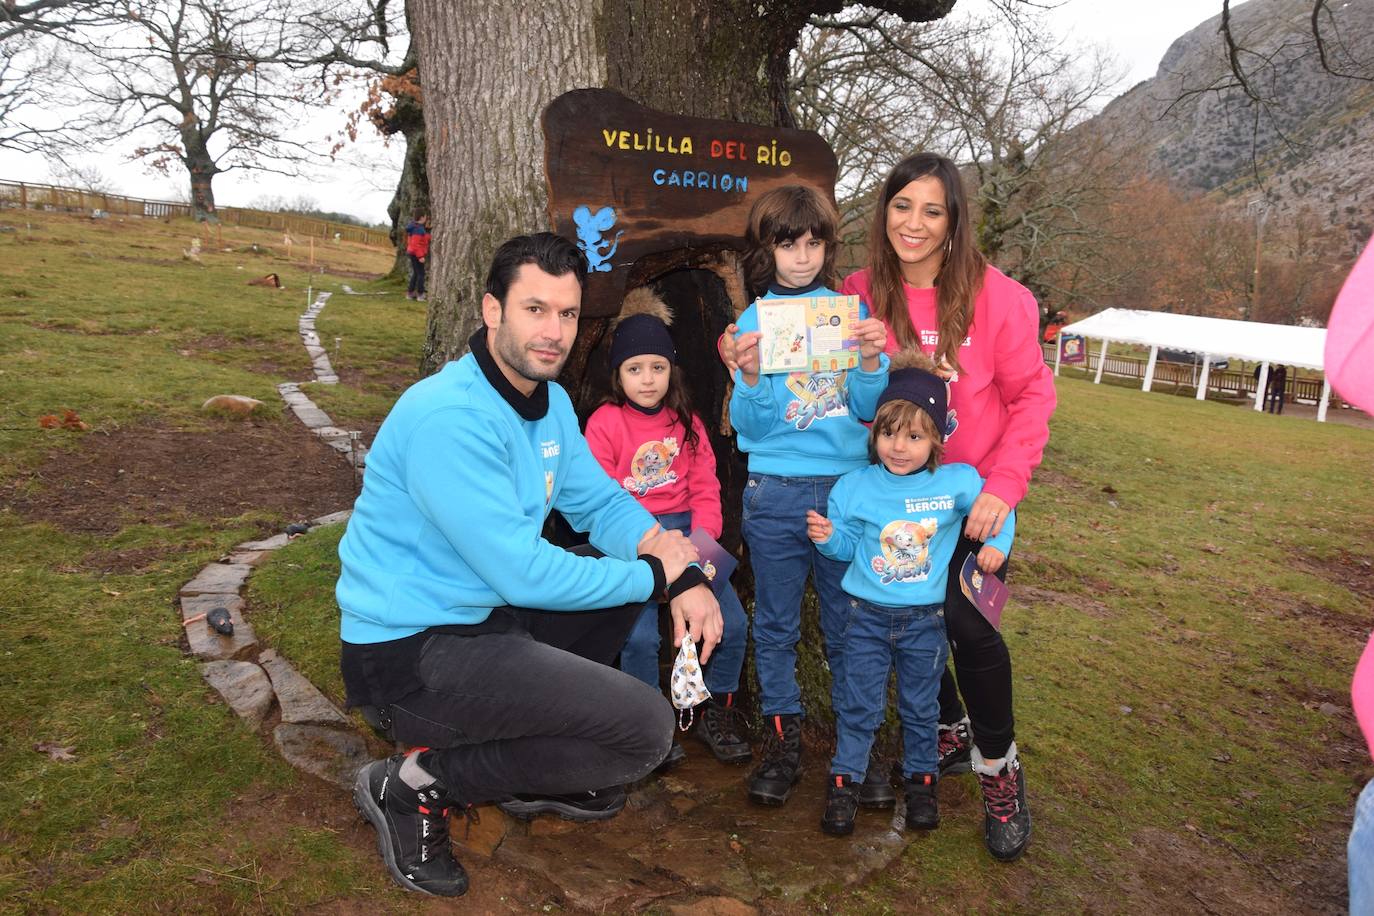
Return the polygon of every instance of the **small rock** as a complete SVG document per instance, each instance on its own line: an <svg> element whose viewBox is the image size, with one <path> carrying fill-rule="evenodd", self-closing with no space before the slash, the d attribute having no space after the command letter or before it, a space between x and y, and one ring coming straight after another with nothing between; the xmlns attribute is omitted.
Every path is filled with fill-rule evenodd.
<svg viewBox="0 0 1374 916"><path fill-rule="evenodd" d="M756 916L758 909L742 901L727 897L699 898L689 903L669 904L666 911L673 916Z"/></svg>
<svg viewBox="0 0 1374 916"><path fill-rule="evenodd" d="M260 654L259 662L268 674L282 710L282 722L294 724L307 723L348 725L349 721L317 688L274 650L269 649Z"/></svg>
<svg viewBox="0 0 1374 916"><path fill-rule="evenodd" d="M218 660L202 664L202 673L206 680L225 700L235 712L255 729L260 726L271 707L274 700L274 692L266 673L257 665L249 662Z"/></svg>
<svg viewBox="0 0 1374 916"><path fill-rule="evenodd" d="M454 840L463 850L489 857L496 851L509 835L527 833L525 824L507 815L495 805L486 805L474 809L478 817L477 821L467 821L462 813L455 809L451 833Z"/></svg>
<svg viewBox="0 0 1374 916"><path fill-rule="evenodd" d="M1133 711L1132 707L1126 705L1122 705L1118 707L1120 711L1123 715L1130 715Z"/></svg>
<svg viewBox="0 0 1374 916"><path fill-rule="evenodd" d="M273 730L273 740L282 756L294 766L343 789L351 789L358 770L370 760L363 739L355 732L307 724L281 723Z"/></svg>
<svg viewBox="0 0 1374 916"><path fill-rule="evenodd" d="M248 417L259 407L263 405L262 401L247 396L233 395L219 395L207 399L202 406L202 410L209 411L221 411L239 417Z"/></svg>
<svg viewBox="0 0 1374 916"><path fill-rule="evenodd" d="M1342 712L1341 708L1330 702L1322 702L1318 707L1318 711L1324 715L1331 717L1339 715Z"/></svg>

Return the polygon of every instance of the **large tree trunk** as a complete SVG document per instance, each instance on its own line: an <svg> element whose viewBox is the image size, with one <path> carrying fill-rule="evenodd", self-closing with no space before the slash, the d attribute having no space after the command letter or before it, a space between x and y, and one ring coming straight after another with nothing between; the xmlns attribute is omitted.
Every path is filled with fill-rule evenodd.
<svg viewBox="0 0 1374 916"><path fill-rule="evenodd" d="M426 167L426 148L423 113L420 102L408 96L397 99L395 111L387 123L403 136L406 146L403 168L394 195L388 206L388 214L392 222L390 237L395 247L395 257L389 277L405 280L409 274L409 260L406 253L407 236L405 228L416 211L430 211L428 175Z"/></svg>
<svg viewBox="0 0 1374 916"><path fill-rule="evenodd" d="M191 203L194 219L198 221L218 222L212 185L213 178L219 170L204 145L197 137L195 141L186 143L182 159L189 175L191 192Z"/></svg>

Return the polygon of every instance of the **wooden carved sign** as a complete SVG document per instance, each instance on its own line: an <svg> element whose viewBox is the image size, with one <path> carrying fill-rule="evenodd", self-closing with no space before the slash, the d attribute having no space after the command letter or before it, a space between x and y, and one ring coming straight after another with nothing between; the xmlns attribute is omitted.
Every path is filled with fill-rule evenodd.
<svg viewBox="0 0 1374 916"><path fill-rule="evenodd" d="M641 106L613 90L590 89L567 92L546 106L543 117L550 222L554 232L574 240L588 257L589 273L582 313L590 318L617 314L633 267L640 260L671 252L692 251L710 252L742 246L749 208L760 195L783 184L811 184L832 200L838 160L818 133L667 114Z"/></svg>

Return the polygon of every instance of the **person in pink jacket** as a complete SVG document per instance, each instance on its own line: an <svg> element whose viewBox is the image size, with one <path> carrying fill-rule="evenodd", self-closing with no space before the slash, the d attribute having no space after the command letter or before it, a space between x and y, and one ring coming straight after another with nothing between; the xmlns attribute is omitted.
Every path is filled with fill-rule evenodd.
<svg viewBox="0 0 1374 916"><path fill-rule="evenodd" d="M667 323L671 317L665 304L644 287L628 294L610 343L611 394L587 420L585 435L592 454L608 475L653 514L662 528L688 532L698 528L719 540L723 524L715 457L703 422L693 411ZM734 702L746 653L748 619L732 586L727 582L717 593L724 624L721 642L703 671L705 686L711 695L697 711L696 734L722 763L743 764L753 757ZM620 653L620 669L657 689L659 685L660 606L652 601L646 604ZM685 759L685 750L675 741L659 770L670 768Z"/></svg>
<svg viewBox="0 0 1374 916"><path fill-rule="evenodd" d="M995 858L1012 861L1024 851L1031 829L1023 769L1015 746L1010 655L1002 636L964 596L957 582L965 557L996 535L1023 497L1049 437L1048 422L1056 403L1052 374L1044 362L1038 338L1039 305L1027 289L988 264L974 242L966 196L956 164L943 157L923 152L898 163L883 186L871 235L868 266L845 279L839 292L859 295L888 329L888 350L920 349L933 357L950 387L945 460L974 466L986 481L965 522L963 535L951 561L945 614L957 681L946 671L941 688L940 775L977 771L985 804L985 843Z"/></svg>

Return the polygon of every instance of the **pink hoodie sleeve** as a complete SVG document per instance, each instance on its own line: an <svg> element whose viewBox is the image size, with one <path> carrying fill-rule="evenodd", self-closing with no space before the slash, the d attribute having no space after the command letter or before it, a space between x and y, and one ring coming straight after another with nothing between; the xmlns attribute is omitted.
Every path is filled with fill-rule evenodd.
<svg viewBox="0 0 1374 916"><path fill-rule="evenodd" d="M1039 308L1032 294L1018 286L1019 294L1015 301L989 304L1002 310L1002 320L994 344L994 383L1007 412L1000 439L987 466L987 482L983 490L997 496L1014 509L1026 494L1033 470L1040 464L1049 435L1048 421L1057 404L1052 372L1044 360L1038 338Z"/></svg>
<svg viewBox="0 0 1374 916"><path fill-rule="evenodd" d="M1374 635L1372 635L1355 669L1352 685L1352 704L1355 715L1366 740L1371 756L1374 757Z"/></svg>
<svg viewBox="0 0 1374 916"><path fill-rule="evenodd" d="M694 415L691 421L697 437L697 444L690 454L690 463L687 469L688 498L693 527L703 529L715 539L719 540L723 526L719 480L716 474L716 463L710 440L701 419Z"/></svg>

